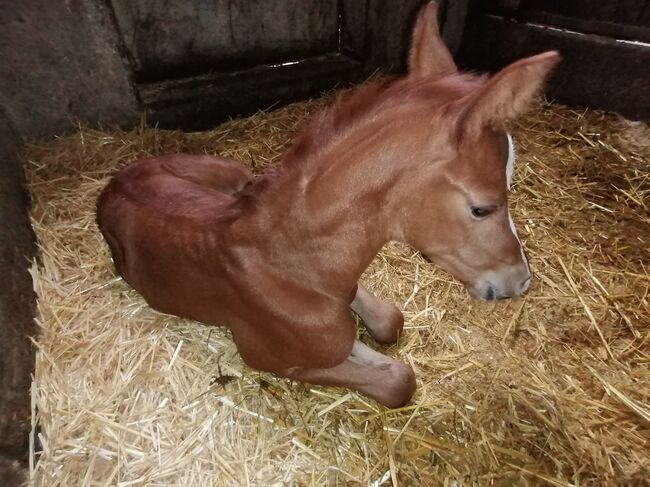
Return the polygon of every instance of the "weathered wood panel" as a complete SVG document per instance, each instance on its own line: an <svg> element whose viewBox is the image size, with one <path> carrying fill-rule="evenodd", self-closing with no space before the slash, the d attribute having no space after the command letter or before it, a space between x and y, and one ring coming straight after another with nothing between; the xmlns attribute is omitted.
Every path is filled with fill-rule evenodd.
<svg viewBox="0 0 650 487"><path fill-rule="evenodd" d="M137 79L141 81L156 81L200 74L212 71L223 72L264 64L278 63L336 51L338 47L338 19L337 0L228 0L140 0L136 2L129 0L111 0L125 45L132 57Z"/></svg>
<svg viewBox="0 0 650 487"><path fill-rule="evenodd" d="M382 71L392 73L406 71L406 55L410 41L411 30L418 11L425 2L421 0L404 0L397 2L388 2L384 0L366 0L366 51L363 60L369 70L381 69Z"/></svg>
<svg viewBox="0 0 650 487"><path fill-rule="evenodd" d="M527 11L541 11L571 17L583 19L591 19L623 24L630 25L649 26L644 24L643 15L644 11L650 2L646 0L609 0L605 1L583 0L521 0L517 9Z"/></svg>
<svg viewBox="0 0 650 487"><path fill-rule="evenodd" d="M118 51L118 37L113 27L110 12L102 2L91 0L68 0L64 3L50 0L3 0L0 4L0 104L20 135L30 140L70 130L78 120L107 125L129 125L139 120L137 99L130 81L129 71Z"/></svg>
<svg viewBox="0 0 650 487"><path fill-rule="evenodd" d="M522 57L553 49L561 51L563 59L550 80L547 92L550 98L572 105L579 105L616 111L630 118L650 120L650 50L647 46L624 43L611 38L567 32L488 16L474 16L466 25L466 32L460 54L461 64L467 68L489 71L494 71Z"/></svg>
<svg viewBox="0 0 650 487"><path fill-rule="evenodd" d="M310 58L298 63L273 67L261 66L243 71L219 74L211 74L190 78L145 84L141 86L141 94L149 124L157 124L163 128L190 130L204 130L210 128L232 116L249 115L260 109L278 106L309 97L336 86L343 86L359 78L362 71L359 62L345 56L335 54Z"/></svg>
<svg viewBox="0 0 650 487"><path fill-rule="evenodd" d="M442 31L442 35L445 42L452 55L455 55L460 47L465 25L465 20L469 6L470 0L439 0L439 21Z"/></svg>
<svg viewBox="0 0 650 487"><path fill-rule="evenodd" d="M427 0L409 0L398 2L374 0L338 0L332 12L336 16L338 33L334 44L329 37L320 46L327 54L303 58L296 64L257 65L247 69L233 69L226 64L214 64L211 72L174 79L169 77L180 72L167 71L165 79L138 83L138 88L149 123L156 123L165 128L180 128L186 130L200 130L209 128L231 116L248 115L260 109L277 106L311 96L318 95L321 91L362 79L377 71L392 73L404 71L412 26L417 12ZM444 37L453 49L459 46L468 0L441 0L439 11ZM217 59L223 46L219 41L212 44L212 60ZM273 46L269 46L261 54L273 52ZM288 59L300 59L299 55L291 54ZM206 69L197 63L192 69ZM322 7L326 3L314 2ZM145 79L154 76L143 74Z"/></svg>
<svg viewBox="0 0 650 487"><path fill-rule="evenodd" d="M20 468L13 460L25 461L28 453L28 435L30 428L30 396L29 392L34 364L34 350L29 338L36 333L33 319L35 311L35 299L28 269L30 260L35 254L34 238L27 213L28 201L24 187L24 175L18 156L20 140L4 114L0 110L0 276L0 373L0 480L7 482L20 477ZM0 482L3 486L14 484Z"/></svg>
<svg viewBox="0 0 650 487"><path fill-rule="evenodd" d="M559 27L585 33L599 34L621 39L650 42L650 0L626 0L595 2L588 0L560 1L545 0L500 0L493 2L484 2L477 6L485 13L491 13L524 22L532 22Z"/></svg>
<svg viewBox="0 0 650 487"><path fill-rule="evenodd" d="M366 76L378 70L387 73L400 73L405 71L407 54L410 43L410 36L417 13L427 0L405 0L398 2L379 0L344 0L340 2L341 51L346 54L359 60L363 66ZM469 0L438 0L439 23L443 37L453 55L460 45Z"/></svg>

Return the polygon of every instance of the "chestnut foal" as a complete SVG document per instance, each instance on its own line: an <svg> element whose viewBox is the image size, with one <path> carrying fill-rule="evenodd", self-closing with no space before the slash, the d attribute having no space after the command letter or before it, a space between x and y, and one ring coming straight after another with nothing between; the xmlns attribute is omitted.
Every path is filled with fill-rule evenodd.
<svg viewBox="0 0 650 487"><path fill-rule="evenodd" d="M276 169L255 177L237 161L206 156L170 155L136 161L119 172L105 188L98 201L98 225L110 247L117 270L156 310L230 328L242 358L249 366L308 383L350 387L391 408L405 404L416 390L413 368L377 352L356 339L356 329L350 308L362 318L371 335L382 344L396 341L404 322L399 309L374 297L356 281L384 244L394 240L408 243L465 283L472 295L486 300L518 295L527 289L532 275L508 213L506 193L513 162L512 141L501 128L504 121L521 113L540 87L545 76L560 57L552 51L515 62L491 78L459 73L438 32L434 2L421 10L414 29L407 77L388 84L368 83L315 116Z"/></svg>

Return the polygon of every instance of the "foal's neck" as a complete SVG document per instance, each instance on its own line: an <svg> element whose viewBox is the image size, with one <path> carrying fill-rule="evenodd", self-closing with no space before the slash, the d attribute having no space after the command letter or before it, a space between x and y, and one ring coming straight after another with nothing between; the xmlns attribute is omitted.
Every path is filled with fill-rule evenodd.
<svg viewBox="0 0 650 487"><path fill-rule="evenodd" d="M267 175L260 185L253 212L257 225L269 238L264 244L276 251L283 249L291 254L292 262L309 268L305 272L325 272L329 277L335 267L335 278L342 287L353 286L383 245L398 236L399 205L400 199L398 184L404 174L404 150L396 144L390 145L381 128L375 130L352 133L320 153L308 155L305 160L289 161L274 174Z"/></svg>

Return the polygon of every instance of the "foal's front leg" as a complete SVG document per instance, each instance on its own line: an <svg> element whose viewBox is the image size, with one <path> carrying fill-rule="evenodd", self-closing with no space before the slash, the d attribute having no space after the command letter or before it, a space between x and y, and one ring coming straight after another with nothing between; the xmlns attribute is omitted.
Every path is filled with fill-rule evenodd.
<svg viewBox="0 0 650 487"><path fill-rule="evenodd" d="M416 387L415 374L410 366L377 352L360 341L356 339L352 351L348 358L340 364L330 368L322 369L313 369L302 367L293 367L279 372L279 374L292 379L319 385L338 386L354 389L374 399L385 406L393 408L402 406L407 403L414 393Z"/></svg>
<svg viewBox="0 0 650 487"><path fill-rule="evenodd" d="M401 311L393 304L380 300L359 283L358 285L355 297L350 306L353 311L361 317L373 338L380 343L391 343L397 340L403 328L404 320Z"/></svg>

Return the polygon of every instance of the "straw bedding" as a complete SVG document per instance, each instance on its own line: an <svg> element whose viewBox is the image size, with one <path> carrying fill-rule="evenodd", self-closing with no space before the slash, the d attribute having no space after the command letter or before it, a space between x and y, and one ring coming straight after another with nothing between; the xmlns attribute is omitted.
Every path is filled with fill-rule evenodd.
<svg viewBox="0 0 650 487"><path fill-rule="evenodd" d="M582 485L645 485L650 475L650 322L648 262L650 129L644 124L625 121L612 115L544 104L512 126L519 158L510 204L537 278L532 290L522 298L493 303L473 301L456 281L405 246L392 244L381 251L362 279L370 289L403 308L407 325L398 345L377 348L414 366L419 389L411 405L392 411L347 390L307 386L246 368L242 363L227 331L156 313L114 273L107 249L94 224L95 198L112 173L136 157L177 151L235 156L257 170L275 163L302 121L330 99L326 98L227 123L211 131L187 134L142 127L129 132L80 129L77 134L29 147L24 154L33 201L32 217L41 253L32 270L39 301L39 336L33 392L34 426L31 473L35 485L260 485Z"/></svg>

